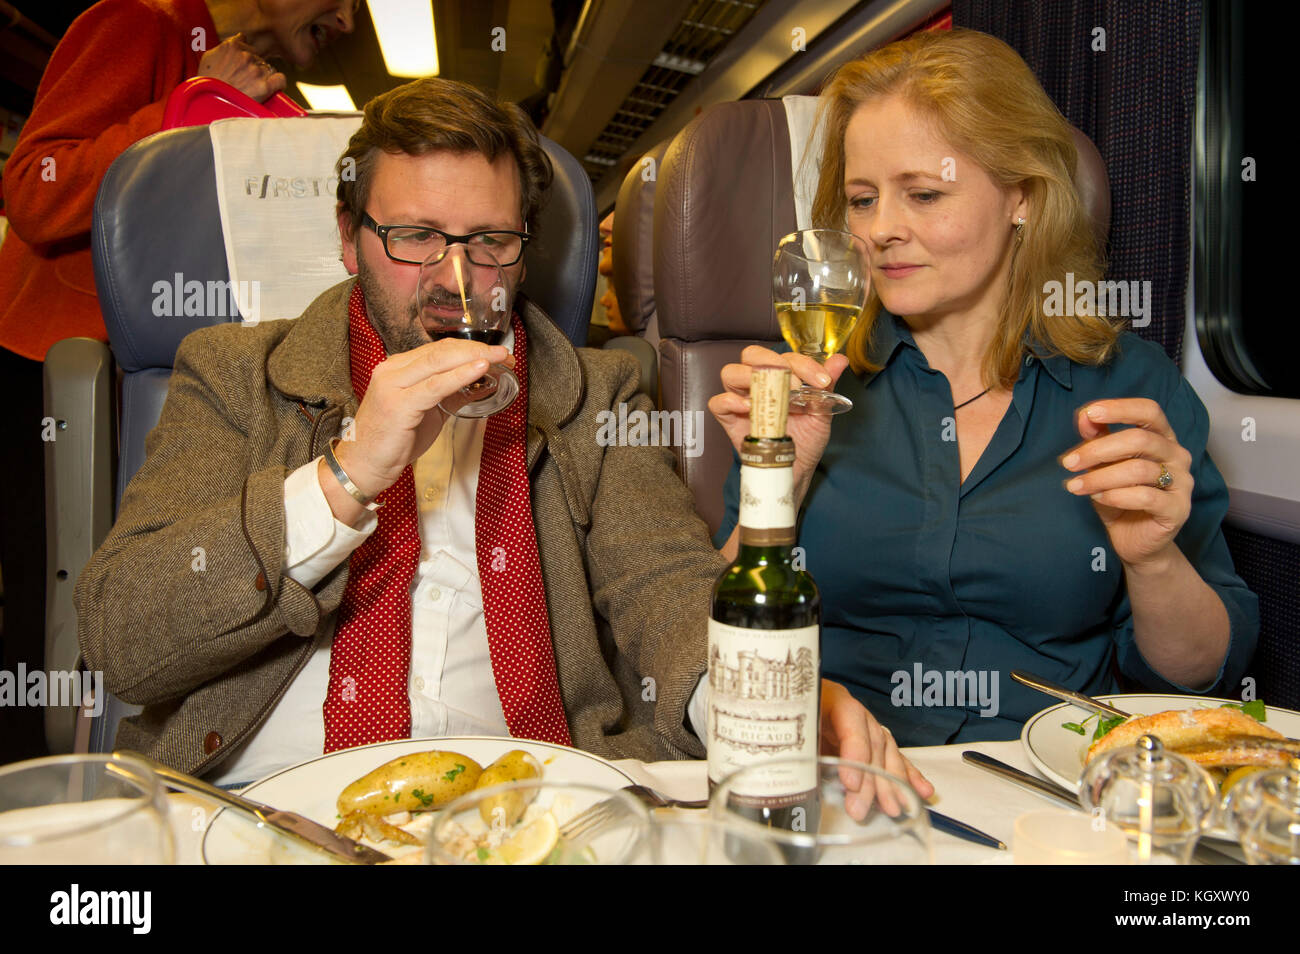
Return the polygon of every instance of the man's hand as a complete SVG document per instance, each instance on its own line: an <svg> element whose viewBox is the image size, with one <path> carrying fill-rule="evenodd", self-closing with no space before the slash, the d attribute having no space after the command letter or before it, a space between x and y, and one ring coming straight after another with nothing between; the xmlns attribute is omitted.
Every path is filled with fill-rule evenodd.
<svg viewBox="0 0 1300 954"><path fill-rule="evenodd" d="M243 34L236 34L202 55L197 75L222 80L258 102L263 102L286 87L286 77L255 52L253 48L243 40Z"/></svg>
<svg viewBox="0 0 1300 954"><path fill-rule="evenodd" d="M934 787L900 752L892 736L845 687L823 678L821 702L821 737L823 754L874 766L909 782L923 800L934 794ZM877 787L872 777L863 777L861 772L841 771L841 780L847 789L845 807L851 817L859 820L865 817L874 799L878 798L882 808L888 815L895 816L902 810L898 797L890 786Z"/></svg>
<svg viewBox="0 0 1300 954"><path fill-rule="evenodd" d="M352 440L341 441L334 449L340 464L362 493L372 498L393 484L407 466L427 451L437 437L447 416L437 404L482 376L492 362L514 367L514 357L503 347L449 337L388 358L376 367L354 422Z"/></svg>

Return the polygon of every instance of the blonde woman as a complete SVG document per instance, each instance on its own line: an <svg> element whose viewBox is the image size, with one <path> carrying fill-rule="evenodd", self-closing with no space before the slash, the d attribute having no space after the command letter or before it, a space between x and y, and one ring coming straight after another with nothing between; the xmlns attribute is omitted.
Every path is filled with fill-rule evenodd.
<svg viewBox="0 0 1300 954"><path fill-rule="evenodd" d="M1103 264L1073 180L1077 160L1068 125L1019 56L995 37L956 29L916 35L841 67L822 95L827 135L814 211L817 226L851 230L865 242L872 276L872 299L846 350L822 367L806 357L751 347L721 374L724 390L709 407L738 446L746 431L749 366L783 361L806 383L833 386L855 402L848 414L791 418L798 451L796 482L803 509L799 543L823 594L823 675L848 687L906 745L1016 737L1024 719L1049 701L1007 678L1020 668L1093 694L1116 689L1116 670L1155 690L1236 694L1258 637L1258 602L1234 573L1220 527L1229 499L1224 481L1206 454L1208 419L1200 400L1159 347L1122 331L1116 318L1062 313L1048 296L1053 283L1100 281ZM718 535L725 553L734 554L737 474L728 480L728 517Z"/></svg>

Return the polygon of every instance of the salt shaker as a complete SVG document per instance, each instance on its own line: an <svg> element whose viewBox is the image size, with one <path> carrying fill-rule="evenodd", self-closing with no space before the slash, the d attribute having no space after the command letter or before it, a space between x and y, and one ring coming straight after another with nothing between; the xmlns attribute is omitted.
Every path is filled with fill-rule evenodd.
<svg viewBox="0 0 1300 954"><path fill-rule="evenodd" d="M1080 801L1101 823L1119 826L1129 838L1137 864L1187 864L1201 834L1211 822L1217 803L1217 789L1208 774L1191 760L1167 750L1155 735L1141 735L1135 745L1111 751L1088 766L1081 779Z"/></svg>
<svg viewBox="0 0 1300 954"><path fill-rule="evenodd" d="M1224 814L1228 828L1239 841L1250 864L1300 864L1300 757L1292 757L1287 768L1256 772L1237 783L1230 791L1224 802Z"/></svg>

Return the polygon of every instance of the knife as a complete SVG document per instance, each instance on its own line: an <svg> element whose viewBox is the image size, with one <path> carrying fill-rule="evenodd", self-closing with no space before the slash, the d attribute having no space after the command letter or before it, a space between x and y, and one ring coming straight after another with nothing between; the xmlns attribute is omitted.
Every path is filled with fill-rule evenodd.
<svg viewBox="0 0 1300 954"><path fill-rule="evenodd" d="M1061 802L1076 810L1083 810L1075 794L1057 783L1039 778L992 757L973 750L966 750L961 754L964 762L986 770L1015 784ZM1205 864L1243 864L1241 860L1208 845L1199 840L1193 852L1193 857Z"/></svg>
<svg viewBox="0 0 1300 954"><path fill-rule="evenodd" d="M1102 713L1109 716L1127 719L1132 715L1109 704L1021 670L1015 670L1010 673L1012 679L1028 687L1079 706L1089 711Z"/></svg>
<svg viewBox="0 0 1300 954"><path fill-rule="evenodd" d="M967 750L962 752L962 759L967 763L986 770L1019 785L1056 800L1076 809L1081 809L1077 796L1068 789L1052 781L1041 779L990 756L973 750Z"/></svg>
<svg viewBox="0 0 1300 954"><path fill-rule="evenodd" d="M113 754L130 756L147 763L160 780L170 787L209 797L228 807L251 816L262 826L275 830L348 863L369 865L392 861L390 856L338 834L329 828L296 813L279 810L222 789L195 777L176 771L156 760L135 752L123 750Z"/></svg>

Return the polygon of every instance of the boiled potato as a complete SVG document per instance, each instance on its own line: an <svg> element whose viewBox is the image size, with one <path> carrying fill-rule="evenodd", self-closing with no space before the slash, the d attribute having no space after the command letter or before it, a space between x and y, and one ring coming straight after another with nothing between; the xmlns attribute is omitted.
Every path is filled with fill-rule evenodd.
<svg viewBox="0 0 1300 954"><path fill-rule="evenodd" d="M541 777L543 769L537 759L527 752L520 750L511 750L500 757L482 772L475 787L479 789L505 783ZM485 824L506 827L514 825L523 815L529 803L535 798L537 793L533 791L511 791L483 799L480 803L480 815Z"/></svg>
<svg viewBox="0 0 1300 954"><path fill-rule="evenodd" d="M474 789L483 771L479 763L457 752L431 751L395 758L348 785L337 799L338 810L343 817L356 810L372 815L385 816L404 811L421 811L443 807L456 798Z"/></svg>

